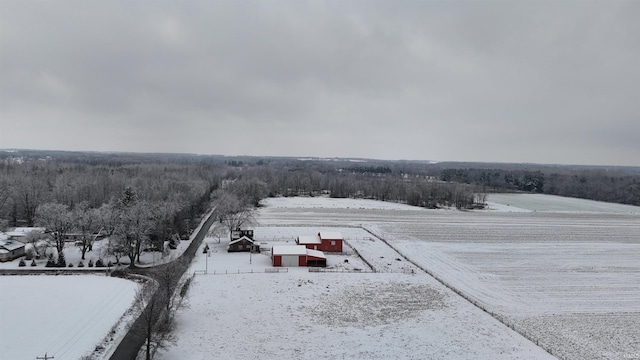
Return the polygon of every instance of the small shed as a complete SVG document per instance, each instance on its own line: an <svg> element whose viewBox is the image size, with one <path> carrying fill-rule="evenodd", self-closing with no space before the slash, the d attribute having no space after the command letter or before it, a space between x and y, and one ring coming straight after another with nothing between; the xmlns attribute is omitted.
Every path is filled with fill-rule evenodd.
<svg viewBox="0 0 640 360"><path fill-rule="evenodd" d="M325 254L321 251L307 249L307 266L312 267L326 267L327 265L327 258Z"/></svg>
<svg viewBox="0 0 640 360"><path fill-rule="evenodd" d="M256 252L260 253L259 245L254 242L253 240L246 236L242 236L240 239L233 240L229 243L228 252L252 252L256 253Z"/></svg>
<svg viewBox="0 0 640 360"><path fill-rule="evenodd" d="M286 245L282 246L273 246L272 251L272 260L273 266L283 266L287 267L306 266L307 264L307 250L305 246L299 245Z"/></svg>
<svg viewBox="0 0 640 360"><path fill-rule="evenodd" d="M300 266L326 266L326 257L322 251L308 249L303 245L288 245L284 246L274 246L272 249L272 260L273 266L295 267Z"/></svg>
<svg viewBox="0 0 640 360"><path fill-rule="evenodd" d="M341 233L337 232L326 232L322 231L317 234L321 241L321 246L317 249L327 252L343 252L343 237Z"/></svg>
<svg viewBox="0 0 640 360"><path fill-rule="evenodd" d="M15 240L8 239L0 240L0 262L5 262L10 261L16 259L25 255L25 244Z"/></svg>

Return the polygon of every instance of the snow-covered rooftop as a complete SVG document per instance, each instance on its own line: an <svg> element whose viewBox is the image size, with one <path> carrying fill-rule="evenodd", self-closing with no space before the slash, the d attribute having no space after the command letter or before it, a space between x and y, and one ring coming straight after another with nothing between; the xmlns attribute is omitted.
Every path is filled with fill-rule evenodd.
<svg viewBox="0 0 640 360"><path fill-rule="evenodd" d="M319 236L315 235L304 235L298 237L298 243L301 244L321 244L321 240Z"/></svg>
<svg viewBox="0 0 640 360"><path fill-rule="evenodd" d="M338 240L336 239L342 240L343 238L341 233L339 232L322 232L322 230L319 234L320 238L323 239Z"/></svg>
<svg viewBox="0 0 640 360"><path fill-rule="evenodd" d="M13 231L8 231L6 234L13 237L20 237L25 236L29 233L35 231L40 233L44 233L46 229L43 227L17 227L12 230Z"/></svg>
<svg viewBox="0 0 640 360"><path fill-rule="evenodd" d="M18 241L8 240L0 240L0 248L7 250L7 251L11 251L25 246L25 244Z"/></svg>
<svg viewBox="0 0 640 360"><path fill-rule="evenodd" d="M272 250L272 254L275 255L305 255L307 254L307 250L305 246L301 245L276 245L278 246L273 246Z"/></svg>
<svg viewBox="0 0 640 360"><path fill-rule="evenodd" d="M246 236L244 236L240 238L229 242L229 245L233 245L234 244L242 241L245 240L253 244L254 242L254 241Z"/></svg>
<svg viewBox="0 0 640 360"><path fill-rule="evenodd" d="M321 251L309 249L307 249L307 255L310 256L323 259L327 259L326 255Z"/></svg>

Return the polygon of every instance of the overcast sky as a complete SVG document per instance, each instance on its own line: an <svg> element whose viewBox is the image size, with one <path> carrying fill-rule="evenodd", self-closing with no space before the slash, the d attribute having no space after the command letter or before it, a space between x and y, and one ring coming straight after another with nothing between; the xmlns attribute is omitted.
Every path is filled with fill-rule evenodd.
<svg viewBox="0 0 640 360"><path fill-rule="evenodd" d="M264 1L0 0L0 148L191 153L234 155L345 157L397 159L616 165L640 165L640 1Z"/></svg>

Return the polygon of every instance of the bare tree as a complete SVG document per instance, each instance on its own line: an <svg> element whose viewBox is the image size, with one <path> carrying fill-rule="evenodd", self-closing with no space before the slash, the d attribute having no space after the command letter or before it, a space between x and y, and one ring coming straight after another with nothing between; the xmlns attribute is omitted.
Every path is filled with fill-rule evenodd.
<svg viewBox="0 0 640 360"><path fill-rule="evenodd" d="M164 250L164 242L171 238L173 229L170 228L173 217L185 206L182 202L175 198L173 198L162 202L154 206L154 210L153 219L155 223L154 227L156 230L157 239L154 247L160 250Z"/></svg>
<svg viewBox="0 0 640 360"><path fill-rule="evenodd" d="M146 360L151 360L154 352L158 349L165 347L175 341L175 337L171 333L172 327L172 323L164 305L165 301L162 298L164 292L160 291L158 283L145 283L137 291L134 301L134 307L141 312L139 319L141 325L132 329L145 339L144 351Z"/></svg>
<svg viewBox="0 0 640 360"><path fill-rule="evenodd" d="M37 208L43 203L46 195L46 186L42 180L38 178L30 176L28 176L16 183L15 201L15 205L19 204L22 208L24 219L29 226L33 226L35 220Z"/></svg>
<svg viewBox="0 0 640 360"><path fill-rule="evenodd" d="M108 203L102 205L101 207L97 209L97 216L99 217L101 225L107 236L113 235L119 223L119 213L117 210L117 205L115 200L113 200Z"/></svg>
<svg viewBox="0 0 640 360"><path fill-rule="evenodd" d="M255 225L256 221L254 213L255 211L251 205L243 204L237 196L231 193L222 191L218 193L215 201L216 205L215 213L220 223L225 225L228 231L230 232L243 226L250 225Z"/></svg>
<svg viewBox="0 0 640 360"><path fill-rule="evenodd" d="M11 186L9 180L6 178L0 178L0 216L2 213L2 211L10 196L11 191L10 186Z"/></svg>
<svg viewBox="0 0 640 360"><path fill-rule="evenodd" d="M155 281L151 283L144 284L139 290L134 301L136 307L142 312L140 318L143 325L136 329L145 340L145 350L146 359L151 359L153 353L158 349L167 346L175 341L175 336L171 334L173 327L173 319L178 308L186 296L192 279L189 279L181 284L182 275L189 263L183 259L179 259L154 268L151 274Z"/></svg>
<svg viewBox="0 0 640 360"><path fill-rule="evenodd" d="M154 224L153 219L153 204L146 201L140 201L131 188L127 188L119 201L117 202L115 210L118 215L118 222L114 230L113 236L116 243L115 248L124 250L130 261L130 267L134 269L136 261L140 262L140 256L143 244L148 241L148 236Z"/></svg>
<svg viewBox="0 0 640 360"><path fill-rule="evenodd" d="M221 237L226 235L227 237L229 234L228 229L226 225L222 223L218 222L215 222L210 228L207 233L207 236L217 238L219 244L221 241Z"/></svg>
<svg viewBox="0 0 640 360"><path fill-rule="evenodd" d="M158 289L157 291L162 293L159 298L161 299L166 310L170 317L173 315L173 311L177 308L178 300L178 295L177 290L179 286L179 281L188 265L188 262L183 258L179 258L175 260L154 268L152 272L152 276L158 283Z"/></svg>
<svg viewBox="0 0 640 360"><path fill-rule="evenodd" d="M44 227L50 232L59 255L63 252L67 233L72 229L73 223L72 214L66 205L55 203L46 203L39 206L36 211L36 223Z"/></svg>
<svg viewBox="0 0 640 360"><path fill-rule="evenodd" d="M91 251L97 233L102 228L99 210L90 208L87 201L82 202L77 204L73 212L73 218L81 237L79 245L81 250L82 260L85 260L85 255L87 251Z"/></svg>
<svg viewBox="0 0 640 360"><path fill-rule="evenodd" d="M238 180L230 184L226 190L239 198L242 204L258 206L261 199L267 197L268 192L268 185L263 181L253 178L248 178L246 179Z"/></svg>

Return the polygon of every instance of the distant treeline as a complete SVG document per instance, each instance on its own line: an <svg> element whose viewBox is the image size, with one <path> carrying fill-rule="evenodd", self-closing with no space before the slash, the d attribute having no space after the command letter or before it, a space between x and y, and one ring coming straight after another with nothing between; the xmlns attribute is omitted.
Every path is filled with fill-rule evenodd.
<svg viewBox="0 0 640 360"><path fill-rule="evenodd" d="M234 157L179 154L158 154L26 151L0 152L0 230L9 226L33 225L38 206L47 203L63 204L71 210L82 203L88 210L115 202L128 187L141 199L171 210L156 219L164 229L161 237L186 235L198 220L198 216L209 206L211 193L226 183L234 182L250 203L259 205L259 200L267 196L324 196L377 199L431 208L447 206L470 208L481 207L488 192L518 191L557 195L636 205L640 205L640 167L580 167L522 164L436 163L413 161L350 160L342 159L301 159L282 157Z"/></svg>
<svg viewBox="0 0 640 360"><path fill-rule="evenodd" d="M612 172L600 169L557 172L551 172L546 174L541 171L512 170L490 169L492 170L467 168L468 169L448 169L442 170L441 177L442 181L450 181L481 186L492 191L503 190L509 190L539 193L634 205L640 205L640 175L622 174L618 171Z"/></svg>
<svg viewBox="0 0 640 360"><path fill-rule="evenodd" d="M162 155L144 156L137 154L119 154L47 152L30 151L26 153L3 153L0 157L0 229L16 226L35 226L38 208L45 204L60 204L70 211L80 207L87 209L98 209L119 199L127 189L131 189L139 199L154 204L164 212L156 227L164 230L158 237L185 236L196 226L202 212L208 208L210 193L218 187L223 174L221 167L210 164L204 164L192 157L175 156L169 160Z"/></svg>

